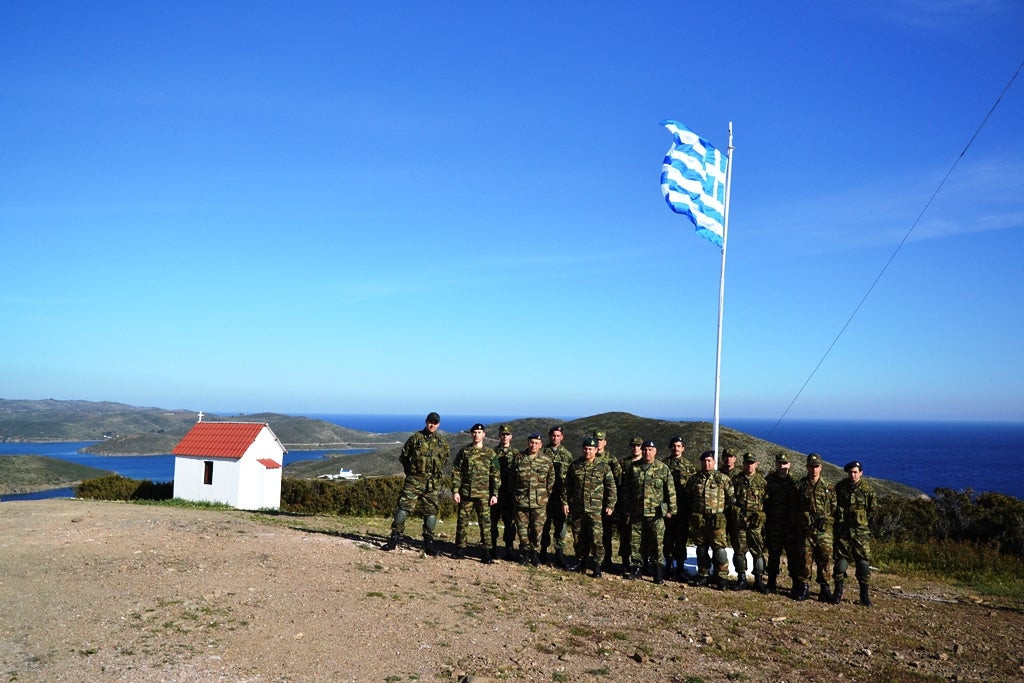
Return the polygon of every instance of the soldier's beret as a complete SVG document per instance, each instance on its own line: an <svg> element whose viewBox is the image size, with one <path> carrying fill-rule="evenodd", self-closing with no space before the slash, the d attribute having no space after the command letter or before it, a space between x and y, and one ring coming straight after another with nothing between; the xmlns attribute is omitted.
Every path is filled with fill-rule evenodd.
<svg viewBox="0 0 1024 683"><path fill-rule="evenodd" d="M550 428L548 434L551 435L556 431L561 432L563 431L562 426L558 425L557 425Z"/></svg>
<svg viewBox="0 0 1024 683"><path fill-rule="evenodd" d="M531 433L528 437L529 440L541 440L541 436L539 433L533 432L535 433Z"/></svg>
<svg viewBox="0 0 1024 683"><path fill-rule="evenodd" d="M482 431L486 428L480 423L475 423L470 429L470 431L480 430Z"/></svg>
<svg viewBox="0 0 1024 683"><path fill-rule="evenodd" d="M707 458L711 458L713 459L715 458L715 454L714 450L707 450L702 453L701 458L702 460Z"/></svg>
<svg viewBox="0 0 1024 683"><path fill-rule="evenodd" d="M584 438L582 445L585 447L597 447L597 443L596 439L592 438Z"/></svg>
<svg viewBox="0 0 1024 683"><path fill-rule="evenodd" d="M743 455L743 463L750 463L757 462L756 457L752 453L748 452Z"/></svg>
<svg viewBox="0 0 1024 683"><path fill-rule="evenodd" d="M640 446L643 444L643 440L639 437L635 437L631 440L630 445L633 446Z"/></svg>
<svg viewBox="0 0 1024 683"><path fill-rule="evenodd" d="M436 412L430 412L427 416L425 421L429 423L439 424L441 421L440 415Z"/></svg>
<svg viewBox="0 0 1024 683"><path fill-rule="evenodd" d="M674 436L670 441L670 445L675 443L679 443L684 445L685 447L685 443L681 437L677 436Z"/></svg>
<svg viewBox="0 0 1024 683"><path fill-rule="evenodd" d="M724 451L723 456L728 458L729 457L733 457L733 458L737 457L737 454L730 448L726 448Z"/></svg>
<svg viewBox="0 0 1024 683"><path fill-rule="evenodd" d="M655 447L655 442L652 440L645 440L642 445L646 448L649 447Z"/></svg>
<svg viewBox="0 0 1024 683"><path fill-rule="evenodd" d="M786 453L781 451L776 454L775 459L775 463L789 463L790 459Z"/></svg>
<svg viewBox="0 0 1024 683"><path fill-rule="evenodd" d="M603 431L597 431L595 430L592 435L594 439L599 440L606 440L606 433Z"/></svg>
<svg viewBox="0 0 1024 683"><path fill-rule="evenodd" d="M812 453L807 456L806 467L811 468L809 467L821 466L822 462L821 458L817 453Z"/></svg>
<svg viewBox="0 0 1024 683"><path fill-rule="evenodd" d="M855 460L848 463L844 466L844 471L849 472L855 468L863 470L861 463Z"/></svg>
<svg viewBox="0 0 1024 683"><path fill-rule="evenodd" d="M508 426L503 424L499 428L499 434L512 434L511 430Z"/></svg>

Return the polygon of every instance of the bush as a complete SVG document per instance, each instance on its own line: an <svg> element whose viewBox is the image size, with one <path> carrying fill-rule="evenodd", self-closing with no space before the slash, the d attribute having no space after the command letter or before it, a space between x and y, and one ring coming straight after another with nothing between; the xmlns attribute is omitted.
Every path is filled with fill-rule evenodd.
<svg viewBox="0 0 1024 683"><path fill-rule="evenodd" d="M83 481L75 490L75 496L79 498L102 500L118 500L122 501L143 500L170 500L173 496L173 482L155 483L149 480L136 480L118 475L109 475Z"/></svg>
<svg viewBox="0 0 1024 683"><path fill-rule="evenodd" d="M335 481L285 478L282 482L282 510L302 514L329 514L360 517L381 516L390 516L394 513L404 481L404 477L376 477L353 481ZM439 516L443 518L451 516L455 509L454 503L446 490L439 491L440 510Z"/></svg>

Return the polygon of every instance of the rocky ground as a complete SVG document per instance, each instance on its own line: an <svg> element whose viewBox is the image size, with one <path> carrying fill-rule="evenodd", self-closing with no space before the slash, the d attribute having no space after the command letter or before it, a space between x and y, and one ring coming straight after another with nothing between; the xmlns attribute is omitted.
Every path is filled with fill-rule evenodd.
<svg viewBox="0 0 1024 683"><path fill-rule="evenodd" d="M387 554L378 549L386 535L387 521L262 515L241 512L70 500L0 503L0 677L9 681L377 681L448 680L611 681L1020 680L1024 675L1024 618L1021 605L988 600L952 586L877 573L876 608L794 602L782 596L724 592L608 577L594 579L550 568L425 557L412 545Z"/></svg>

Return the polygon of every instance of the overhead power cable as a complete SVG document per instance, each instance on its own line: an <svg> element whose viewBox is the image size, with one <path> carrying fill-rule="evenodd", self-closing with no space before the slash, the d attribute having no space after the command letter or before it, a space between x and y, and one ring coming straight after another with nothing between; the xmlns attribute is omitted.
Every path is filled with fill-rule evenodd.
<svg viewBox="0 0 1024 683"><path fill-rule="evenodd" d="M938 185L896 247L836 335L796 394L767 434L769 438L797 401L840 339L913 232L960 162L964 157L979 135L1011 86L1024 67L1024 61L1022 61L977 128Z"/></svg>

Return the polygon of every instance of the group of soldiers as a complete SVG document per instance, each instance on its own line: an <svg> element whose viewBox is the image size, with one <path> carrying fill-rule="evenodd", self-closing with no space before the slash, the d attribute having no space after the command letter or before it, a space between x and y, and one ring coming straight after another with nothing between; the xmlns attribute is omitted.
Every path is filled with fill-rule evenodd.
<svg viewBox="0 0 1024 683"><path fill-rule="evenodd" d="M564 436L561 426L550 428L546 445L538 432L530 434L523 452L511 447L512 431L502 424L496 449L485 445L485 427L478 423L469 430L473 441L459 451L452 462L450 488L458 510L454 558L466 557L470 521L474 516L479 526L482 561L489 564L499 557L499 531L506 559L536 566L545 563L599 577L614 567L612 549L617 534L623 577L635 580L647 572L658 585L667 580L686 581L687 545L696 546L697 570L692 585L776 593L783 553L792 583L790 598L809 599L811 571L815 568L819 602L841 603L849 566L852 562L860 589L859 604L870 607L870 515L875 504L872 486L862 479L862 464L854 460L845 466L848 476L834 486L821 478L822 460L816 453L807 456L805 477L797 481L790 473L791 462L785 451L775 455L775 470L766 477L757 472L758 460L750 453L742 454L743 467L737 467L737 454L727 448L717 469L714 450L703 452L696 466L686 458L683 438L672 437L668 456L659 461L654 441L633 438L629 455L619 460L606 451L606 433L597 431L583 441L578 458L562 444ZM424 553L438 555L434 534L450 449L438 431L440 415L430 412L423 428L406 441L400 457L406 476L384 551L396 548L404 533L406 517L417 512L423 517ZM736 581L729 584L728 548L732 550ZM572 528L574 561L567 560L566 539ZM754 562L748 568L748 551Z"/></svg>

